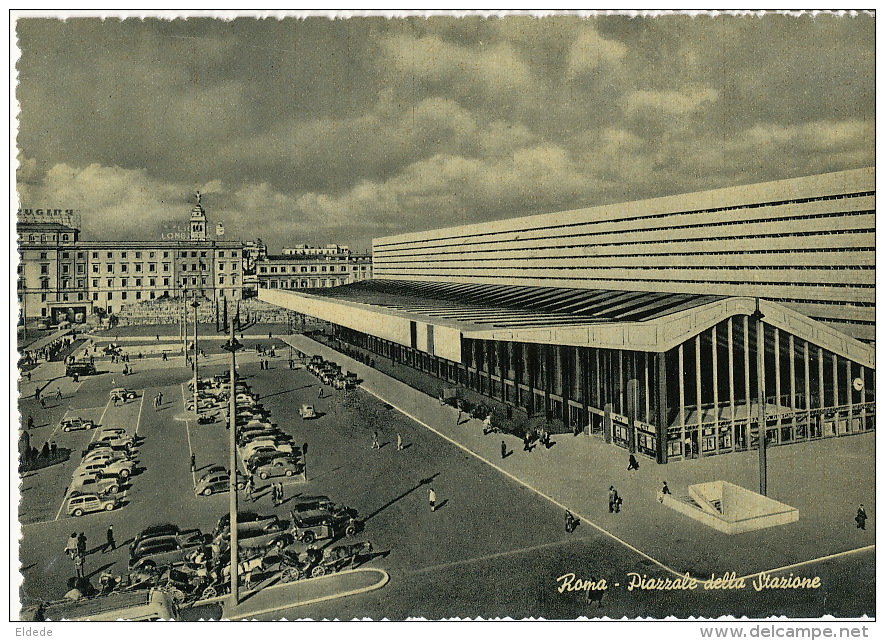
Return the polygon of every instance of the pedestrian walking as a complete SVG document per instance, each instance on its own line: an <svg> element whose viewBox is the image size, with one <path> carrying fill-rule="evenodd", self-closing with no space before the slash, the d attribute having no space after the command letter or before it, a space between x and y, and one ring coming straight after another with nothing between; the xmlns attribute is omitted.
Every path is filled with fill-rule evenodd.
<svg viewBox="0 0 885 641"><path fill-rule="evenodd" d="M77 537L77 550L80 555L84 557L87 555L87 538L85 534L81 532Z"/></svg>
<svg viewBox="0 0 885 641"><path fill-rule="evenodd" d="M501 443L501 457L502 459L506 458L507 454L507 449L506 442L502 440Z"/></svg>
<svg viewBox="0 0 885 641"><path fill-rule="evenodd" d="M57 455L57 445L55 441L50 441L50 458L55 459Z"/></svg>
<svg viewBox="0 0 885 641"><path fill-rule="evenodd" d="M74 561L76 570L76 574L78 578L85 578L85 556L77 552L74 558Z"/></svg>
<svg viewBox="0 0 885 641"><path fill-rule="evenodd" d="M318 398L320 398L320 399L324 397L324 390L323 386L319 386L318 393Z"/></svg>
<svg viewBox="0 0 885 641"><path fill-rule="evenodd" d="M400 433L397 433L397 448L398 452L403 450L403 445L402 438Z"/></svg>
<svg viewBox="0 0 885 641"><path fill-rule="evenodd" d="M56 400L62 400L63 398L62 393L59 386L58 388L57 386L56 395Z"/></svg>
<svg viewBox="0 0 885 641"><path fill-rule="evenodd" d="M661 492L661 493L665 495L669 495L672 493L671 492L666 481L663 481L663 486Z"/></svg>
<svg viewBox="0 0 885 641"><path fill-rule="evenodd" d="M253 497L254 483L254 477L250 476L247 480L245 487L245 498L250 502L254 501Z"/></svg>
<svg viewBox="0 0 885 641"><path fill-rule="evenodd" d="M856 524L858 529L865 530L865 526L867 518L867 515L863 504L860 504L855 517Z"/></svg>
<svg viewBox="0 0 885 641"><path fill-rule="evenodd" d="M156 338L157 342L160 342L160 335L158 334L157 333Z"/></svg>
<svg viewBox="0 0 885 641"><path fill-rule="evenodd" d="M429 489L429 493L428 498L431 512L435 512L437 496L432 486Z"/></svg>
<svg viewBox="0 0 885 641"><path fill-rule="evenodd" d="M159 393L158 391L158 400L160 405L162 405L163 401L163 394L161 390Z"/></svg>
<svg viewBox="0 0 885 641"><path fill-rule="evenodd" d="M161 356L161 360L164 362L168 361L167 353L164 351Z"/></svg>
<svg viewBox="0 0 885 641"><path fill-rule="evenodd" d="M372 438L372 449L380 449L380 446L378 438L378 434L377 430L373 431Z"/></svg>
<svg viewBox="0 0 885 641"><path fill-rule="evenodd" d="M73 561L77 553L78 548L78 544L77 532L71 533L64 551Z"/></svg>
<svg viewBox="0 0 885 641"><path fill-rule="evenodd" d="M460 406L458 408L458 413L456 421L456 426L460 425L461 424L462 412L463 412Z"/></svg>
<svg viewBox="0 0 885 641"><path fill-rule="evenodd" d="M191 471L194 472L196 471L196 458L194 453L192 453L191 456L190 463Z"/></svg>
<svg viewBox="0 0 885 641"><path fill-rule="evenodd" d="M34 399L40 401L41 399L41 393L39 387L36 388L34 395Z"/></svg>
<svg viewBox="0 0 885 641"><path fill-rule="evenodd" d="M635 470L639 470L639 464L634 454L629 454L628 465L627 471Z"/></svg>
<svg viewBox="0 0 885 641"><path fill-rule="evenodd" d="M27 377L28 382L31 382L31 377L32 375L30 371L29 370L26 374L26 379Z"/></svg>
<svg viewBox="0 0 885 641"><path fill-rule="evenodd" d="M106 534L106 543L103 549L103 554L109 550L116 550L116 544L114 536L113 525L109 525Z"/></svg>
<svg viewBox="0 0 885 641"><path fill-rule="evenodd" d="M31 429L34 427L34 423L33 416L29 415L27 419L27 428L25 429Z"/></svg>
<svg viewBox="0 0 885 641"><path fill-rule="evenodd" d="M609 492L609 513L615 513L620 511L620 505L622 501L614 487L610 485Z"/></svg>
<svg viewBox="0 0 885 641"><path fill-rule="evenodd" d="M45 409L46 407L46 405L45 398L41 396L38 397L39 403L40 401L41 408Z"/></svg>
<svg viewBox="0 0 885 641"><path fill-rule="evenodd" d="M276 504L277 506L281 505L284 501L284 490L282 482L277 483L277 487Z"/></svg>

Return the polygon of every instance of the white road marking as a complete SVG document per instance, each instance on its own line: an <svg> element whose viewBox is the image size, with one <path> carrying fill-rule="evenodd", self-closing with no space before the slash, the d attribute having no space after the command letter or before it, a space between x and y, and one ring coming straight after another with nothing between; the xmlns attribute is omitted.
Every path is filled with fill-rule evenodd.
<svg viewBox="0 0 885 641"><path fill-rule="evenodd" d="M141 389L141 402L138 415L137 420L134 436L137 437L138 435L138 431L142 414L144 398L147 389Z"/></svg>
<svg viewBox="0 0 885 641"><path fill-rule="evenodd" d="M411 570L403 572L404 575L411 575L437 571L459 566L491 560L516 555L520 555L539 550L567 545L572 543L593 541L594 539L586 537L581 538L567 539L561 540L519 549L507 550L498 553L477 557Z"/></svg>
<svg viewBox="0 0 885 641"><path fill-rule="evenodd" d="M760 571L740 578L746 581L763 574L773 574L815 563L842 557L857 553L874 550L876 546L873 544L864 547L828 555L809 560L803 561L773 569Z"/></svg>
<svg viewBox="0 0 885 641"><path fill-rule="evenodd" d="M419 424L425 427L439 436L503 474L512 480L531 490L563 510L569 510L578 518L599 531L668 572L676 576L683 576L684 573L680 573L633 546L614 534L596 524L580 514L532 486L483 457L410 414L390 401L363 387L369 393Z"/></svg>

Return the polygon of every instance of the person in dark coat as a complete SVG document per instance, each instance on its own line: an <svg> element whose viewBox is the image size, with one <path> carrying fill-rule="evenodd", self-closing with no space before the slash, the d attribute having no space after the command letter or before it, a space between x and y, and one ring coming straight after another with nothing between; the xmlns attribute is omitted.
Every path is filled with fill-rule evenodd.
<svg viewBox="0 0 885 641"><path fill-rule="evenodd" d="M610 485L609 494L609 513L615 513L620 511L620 505L622 501L614 487Z"/></svg>
<svg viewBox="0 0 885 641"><path fill-rule="evenodd" d="M666 481L663 481L663 486L661 492L661 493L665 495L669 495L672 493L671 492Z"/></svg>
<svg viewBox="0 0 885 641"><path fill-rule="evenodd" d="M87 551L87 538L85 534L81 532L77 538L77 550L78 554L85 558Z"/></svg>
<svg viewBox="0 0 885 641"><path fill-rule="evenodd" d="M865 526L867 518L868 518L863 504L860 504L855 517L856 524L858 529L865 530Z"/></svg>
<svg viewBox="0 0 885 641"><path fill-rule="evenodd" d="M46 441L41 449L39 456L42 459L48 459L49 457L49 445Z"/></svg>
<svg viewBox="0 0 885 641"><path fill-rule="evenodd" d="M565 524L566 532L569 533L573 532L576 528L578 524L578 519L568 510L566 510L565 520Z"/></svg>
<svg viewBox="0 0 885 641"><path fill-rule="evenodd" d="M507 447L505 441L501 440L501 455L502 459L506 458L507 454Z"/></svg>
<svg viewBox="0 0 885 641"><path fill-rule="evenodd" d="M103 549L103 553L109 550L116 550L116 544L114 536L113 525L109 525L106 534L106 543Z"/></svg>
<svg viewBox="0 0 885 641"><path fill-rule="evenodd" d="M639 464L634 454L629 454L628 466L627 471L635 470L639 470Z"/></svg>
<svg viewBox="0 0 885 641"><path fill-rule="evenodd" d="M56 458L57 454L58 454L57 445L55 441L50 441L49 448L49 452L50 456L52 459Z"/></svg>

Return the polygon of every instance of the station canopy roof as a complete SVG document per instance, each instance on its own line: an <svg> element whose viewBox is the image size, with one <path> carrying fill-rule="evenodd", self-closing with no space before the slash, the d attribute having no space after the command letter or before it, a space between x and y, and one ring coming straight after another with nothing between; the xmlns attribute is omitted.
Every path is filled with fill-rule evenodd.
<svg viewBox="0 0 885 641"><path fill-rule="evenodd" d="M663 352L673 348L728 318L762 312L765 323L868 367L875 368L875 348L822 323L773 301L740 296L734 297L677 293L532 287L505 285L373 279L335 288L309 291L269 290L277 293L272 301L298 311L308 308L324 319L360 330L360 325L346 309L369 309L387 316L457 329L466 338ZM298 304L300 298L319 304Z"/></svg>
<svg viewBox="0 0 885 641"><path fill-rule="evenodd" d="M322 297L364 304L441 320L451 321L466 330L523 327L545 327L576 324L646 321L721 300L723 296L607 290L588 290L479 284L447 283L374 279L323 291Z"/></svg>

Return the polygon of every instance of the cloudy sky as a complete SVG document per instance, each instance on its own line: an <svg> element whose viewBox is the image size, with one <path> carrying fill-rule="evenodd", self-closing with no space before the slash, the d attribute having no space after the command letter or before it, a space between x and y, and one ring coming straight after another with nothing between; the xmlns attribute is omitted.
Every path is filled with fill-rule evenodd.
<svg viewBox="0 0 885 641"><path fill-rule="evenodd" d="M870 17L606 17L560 18L308 19L172 20L24 19L18 20L19 196L23 206L78 209L86 238L156 237L163 223L185 221L198 188L211 222L224 221L227 239L263 238L274 252L293 243L340 243L366 249L374 236L874 165L874 20Z"/></svg>

